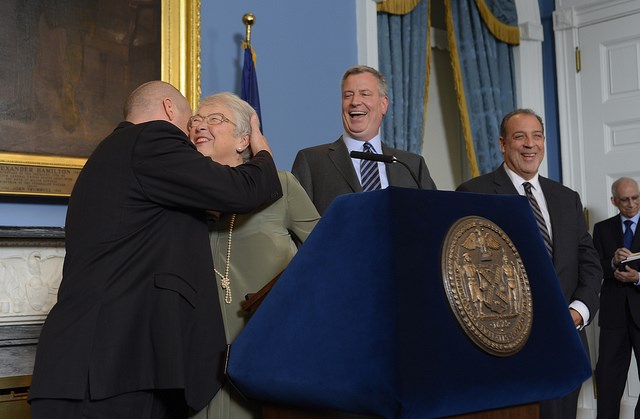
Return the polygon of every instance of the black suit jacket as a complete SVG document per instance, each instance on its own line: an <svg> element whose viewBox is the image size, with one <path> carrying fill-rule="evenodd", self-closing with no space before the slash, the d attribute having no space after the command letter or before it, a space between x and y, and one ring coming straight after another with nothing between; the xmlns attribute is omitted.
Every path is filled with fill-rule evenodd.
<svg viewBox="0 0 640 419"><path fill-rule="evenodd" d="M592 321L599 307L599 291L602 278L602 271L597 253L593 245L592 239L588 232L583 213L583 208L578 193L552 180L539 176L540 185L546 200L551 221L553 240L553 262L558 279L567 304L577 299L582 302L588 307ZM492 194L517 194L517 191L507 174L502 164L496 171L472 179L457 187L458 191L474 192Z"/></svg>
<svg viewBox="0 0 640 419"><path fill-rule="evenodd" d="M303 149L298 152L293 164L292 171L310 197L320 214L323 214L335 197L339 195L363 191L346 146L341 136L336 142ZM436 189L436 185L432 179L423 157L413 153L388 147L382 144L382 153L395 156L410 167L418 179L423 189ZM386 164L387 176L390 186L412 188L418 188L417 184L407 169L400 164Z"/></svg>
<svg viewBox="0 0 640 419"><path fill-rule="evenodd" d="M66 223L66 255L58 298L44 325L38 347L30 398L54 398L83 399L88 391L93 400L138 390L184 388L187 402L195 411L205 406L221 386L223 359L226 344L209 244L205 208L226 212L248 212L264 202L277 200L282 193L275 166L269 153L260 152L250 163L234 168L219 165L198 152L182 131L164 120L135 125L125 122L100 143L82 170L70 197Z"/></svg>
<svg viewBox="0 0 640 419"><path fill-rule="evenodd" d="M599 318L599 325L604 328L627 328L627 309L630 311L632 321L640 327L640 287L630 283L622 283L614 278L611 262L616 249L623 247L623 235L620 214L595 224L594 229L594 245L600 256L601 265L604 273L604 280L602 284L600 299L601 307ZM640 251L640 235L635 234L630 251L635 252Z"/></svg>

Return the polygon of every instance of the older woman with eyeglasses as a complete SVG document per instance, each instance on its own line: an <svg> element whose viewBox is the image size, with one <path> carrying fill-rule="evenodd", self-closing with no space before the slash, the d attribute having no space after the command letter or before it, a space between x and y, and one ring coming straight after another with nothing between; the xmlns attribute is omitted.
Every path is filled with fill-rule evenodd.
<svg viewBox="0 0 640 419"><path fill-rule="evenodd" d="M244 326L248 318L241 305L245 295L257 292L285 268L298 250L296 244L304 241L319 220L320 216L305 191L290 172L278 171L283 191L283 197L274 203L248 214L213 214L210 224L210 242L212 251L227 342L231 344ZM203 99L195 115L189 121L189 137L198 150L218 163L234 167L248 161L251 155L249 139L251 131L250 120L255 111L249 104L233 94L224 92L212 95ZM237 419L262 417L260 405L246 400L228 383L219 392L207 408L192 417L197 419L212 418L230 418Z"/></svg>

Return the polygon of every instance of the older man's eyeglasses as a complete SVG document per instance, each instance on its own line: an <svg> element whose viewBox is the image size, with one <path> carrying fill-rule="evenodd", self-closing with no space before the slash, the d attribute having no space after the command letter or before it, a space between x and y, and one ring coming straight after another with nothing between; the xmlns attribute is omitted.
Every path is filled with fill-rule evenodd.
<svg viewBox="0 0 640 419"><path fill-rule="evenodd" d="M188 127L190 128L194 126L199 125L203 122L205 122L210 125L218 125L227 122L235 126L236 124L230 120L225 116L221 113L213 113L206 116L202 116L197 114L189 118Z"/></svg>

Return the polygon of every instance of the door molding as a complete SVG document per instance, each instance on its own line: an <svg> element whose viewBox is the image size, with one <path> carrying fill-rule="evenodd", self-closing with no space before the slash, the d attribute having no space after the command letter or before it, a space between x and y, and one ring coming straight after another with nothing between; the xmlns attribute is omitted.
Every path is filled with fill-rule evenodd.
<svg viewBox="0 0 640 419"><path fill-rule="evenodd" d="M582 123L585 111L582 107L583 94L581 90L582 76L576 69L576 48L580 46L580 30L586 27L635 14L640 13L640 0L592 0L583 5L584 0L556 0L556 10L553 15L556 55L556 68L558 95L560 150L562 166L563 184L577 191L580 195L585 208L596 208L603 203L601 197L595 195L586 183L588 168L585 163L585 137ZM578 419L592 419L596 417L596 401L594 397L593 377L583 384L578 407ZM585 330L589 341L592 366L595 367L598 351L598 339L599 331L596 318L591 326ZM632 413L622 413L621 417L632 417ZM621 412L628 407L623 402Z"/></svg>
<svg viewBox="0 0 640 419"><path fill-rule="evenodd" d="M568 1L556 0L556 10L553 14L556 55L556 65L558 89L558 100L560 147L562 166L563 184L579 192L586 207L589 201L585 185L584 151L581 140L583 138L580 123L582 116L580 84L580 74L576 72L576 48L579 47L578 29L582 27L640 12L640 0L605 0L593 1L587 4L579 4L563 8L562 4Z"/></svg>

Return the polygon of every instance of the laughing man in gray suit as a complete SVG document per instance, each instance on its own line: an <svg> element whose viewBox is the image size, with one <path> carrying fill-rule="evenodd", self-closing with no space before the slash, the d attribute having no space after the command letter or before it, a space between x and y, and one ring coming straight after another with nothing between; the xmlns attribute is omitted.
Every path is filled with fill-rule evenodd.
<svg viewBox="0 0 640 419"><path fill-rule="evenodd" d="M356 66L347 69L342 79L342 115L344 134L335 142L304 149L299 151L294 162L292 171L310 197L320 214L323 214L335 197L339 195L362 191L360 169L362 160L350 158L350 151L364 151L365 143L370 144L373 148L372 152L395 156L400 161L408 165L416 176L417 182L406 168L401 165L377 163L381 189L391 186L411 188L436 189L423 157L416 154L388 147L381 142L380 127L388 106L387 83L383 75L375 69L365 66Z"/></svg>

